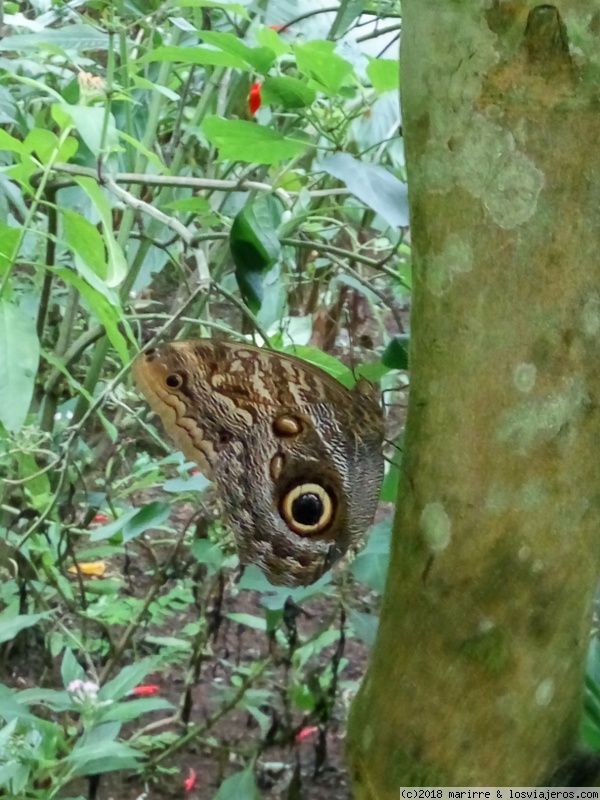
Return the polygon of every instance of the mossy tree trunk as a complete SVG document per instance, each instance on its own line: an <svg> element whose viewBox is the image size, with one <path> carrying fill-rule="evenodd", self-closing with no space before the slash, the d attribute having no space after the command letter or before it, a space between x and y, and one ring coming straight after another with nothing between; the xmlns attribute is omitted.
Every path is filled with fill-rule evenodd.
<svg viewBox="0 0 600 800"><path fill-rule="evenodd" d="M600 4L567 0L551 5L499 0L403 0L402 97L414 254L414 296L411 353L411 389L401 483L387 587L371 666L352 710L347 750L358 800L395 798L401 785L489 786L543 785L576 743L581 706L582 682L599 554L600 498Z"/></svg>

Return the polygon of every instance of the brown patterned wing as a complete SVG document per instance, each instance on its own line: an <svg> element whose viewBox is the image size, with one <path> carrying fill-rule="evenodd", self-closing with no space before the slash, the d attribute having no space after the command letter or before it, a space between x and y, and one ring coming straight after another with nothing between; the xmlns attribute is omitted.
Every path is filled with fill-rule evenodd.
<svg viewBox="0 0 600 800"><path fill-rule="evenodd" d="M297 358L247 345L201 339L163 345L137 357L132 371L137 384L187 457L196 462L207 476L216 481L243 563L258 563L272 582L293 585L312 583L351 546L360 540L374 517L383 473L383 418L369 385L360 384L351 392L321 370Z"/></svg>

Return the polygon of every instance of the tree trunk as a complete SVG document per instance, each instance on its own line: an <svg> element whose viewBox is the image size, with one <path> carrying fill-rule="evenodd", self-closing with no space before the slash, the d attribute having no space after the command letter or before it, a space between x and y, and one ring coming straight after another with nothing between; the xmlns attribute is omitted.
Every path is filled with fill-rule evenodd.
<svg viewBox="0 0 600 800"><path fill-rule="evenodd" d="M353 708L347 745L357 799L398 798L399 786L484 786L547 785L555 768L575 747L581 708L582 682L598 563L600 519L600 108L598 97L600 9L597 3L566 0L554 6L496 0L403 0L402 96L414 254L414 288L411 351L411 389L401 483L387 587L371 666Z"/></svg>

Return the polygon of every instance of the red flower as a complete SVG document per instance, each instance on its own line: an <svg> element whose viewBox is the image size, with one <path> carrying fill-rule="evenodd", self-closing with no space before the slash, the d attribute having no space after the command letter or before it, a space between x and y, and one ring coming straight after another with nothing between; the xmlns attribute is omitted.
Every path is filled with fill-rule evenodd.
<svg viewBox="0 0 600 800"><path fill-rule="evenodd" d="M134 688L131 693L133 696L138 697L150 696L160 692L160 686L156 685L141 685Z"/></svg>
<svg viewBox="0 0 600 800"><path fill-rule="evenodd" d="M197 776L195 770L190 768L188 777L184 781L184 788L186 793L190 792L195 787L197 780Z"/></svg>
<svg viewBox="0 0 600 800"><path fill-rule="evenodd" d="M261 84L257 82L252 84L249 94L248 103L250 112L253 116L261 106L262 101L261 98Z"/></svg>
<svg viewBox="0 0 600 800"><path fill-rule="evenodd" d="M314 734L318 732L319 730L318 726L307 727L302 729L295 737L297 742L303 741L309 738Z"/></svg>
<svg viewBox="0 0 600 800"><path fill-rule="evenodd" d="M96 523L102 523L107 522L108 518L108 516L104 514L100 513L96 514L93 521Z"/></svg>

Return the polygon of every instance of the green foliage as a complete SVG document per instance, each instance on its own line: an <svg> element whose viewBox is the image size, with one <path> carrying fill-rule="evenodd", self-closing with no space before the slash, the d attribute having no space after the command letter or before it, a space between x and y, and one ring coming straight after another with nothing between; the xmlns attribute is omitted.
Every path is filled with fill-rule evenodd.
<svg viewBox="0 0 600 800"><path fill-rule="evenodd" d="M185 336L227 335L281 348L316 364L349 386L361 375L391 389L406 364L392 347L396 325L406 322L411 263L406 233L404 162L398 133L397 60L374 57L395 39L361 16L363 9L397 23L397 5L342 3L339 13L290 20L288 6L178 0L164 4L83 3L64 16L57 5L42 13L40 4L5 4L5 34L0 40L0 653L0 793L35 800L84 792L82 776L136 771L141 781L167 784L178 763L203 747L229 768L207 791L217 798L261 796L265 753L272 747L302 746L302 731L335 729L357 681L347 675L350 657L373 642L377 623L376 594L384 584L389 517L361 557L311 586L293 590L271 587L255 567L242 573L209 484L163 437L130 384L129 367L142 342ZM250 113L249 91L257 83L261 107Z"/></svg>

